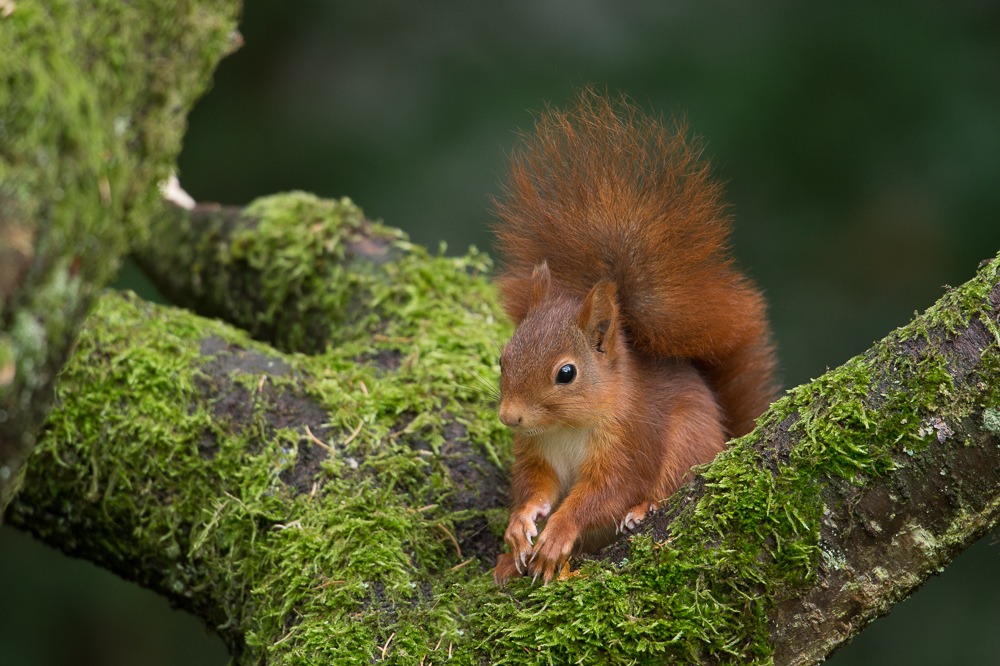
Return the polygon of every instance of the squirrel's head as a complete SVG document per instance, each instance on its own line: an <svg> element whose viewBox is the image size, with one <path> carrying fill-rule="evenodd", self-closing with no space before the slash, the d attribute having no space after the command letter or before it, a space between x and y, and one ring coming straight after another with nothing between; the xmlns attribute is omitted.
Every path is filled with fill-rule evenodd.
<svg viewBox="0 0 1000 666"><path fill-rule="evenodd" d="M527 313L501 354L501 389L500 420L509 427L530 435L561 427L590 427L611 412L622 384L618 379L624 356L627 352L621 331L615 286L609 282L600 283L593 287L582 302L563 293L553 282L547 263L543 262L534 268L531 280Z"/></svg>

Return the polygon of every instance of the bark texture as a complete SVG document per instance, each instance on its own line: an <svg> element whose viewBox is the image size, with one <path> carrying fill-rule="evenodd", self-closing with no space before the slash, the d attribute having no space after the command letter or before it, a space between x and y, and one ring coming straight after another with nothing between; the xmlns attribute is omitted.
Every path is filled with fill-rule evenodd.
<svg viewBox="0 0 1000 666"><path fill-rule="evenodd" d="M122 255L147 239L148 216L159 203L155 183L167 176L179 151L188 109L206 88L217 61L238 44L236 0L116 2L112 0L52 1L21 0L8 4L0 20L0 208L0 515L17 488L23 462L51 405L53 385L98 290L115 275Z"/></svg>

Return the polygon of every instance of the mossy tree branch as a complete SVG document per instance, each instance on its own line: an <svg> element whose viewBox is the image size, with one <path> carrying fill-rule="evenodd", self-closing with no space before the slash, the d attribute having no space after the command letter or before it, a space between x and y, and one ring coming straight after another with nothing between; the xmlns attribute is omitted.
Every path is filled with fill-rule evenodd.
<svg viewBox="0 0 1000 666"><path fill-rule="evenodd" d="M214 310L249 327L273 298L266 335L289 349L315 332L300 313L363 303L363 316L352 312L337 331L319 331L322 353L282 353L225 324L111 295L104 297L60 385L60 400L10 520L56 546L94 559L165 594L216 626L242 663L361 662L385 658L403 663L442 659L448 652L460 663L559 663L600 658L610 663L665 661L816 663L996 524L1000 492L1000 258L984 264L977 276L868 352L776 402L758 429L709 466L636 534L584 562L577 575L542 589L522 580L499 592L488 575L504 524L504 471L510 460L509 441L491 413L488 397L468 388L477 373L495 379L495 341L505 335L483 257L434 258L391 231L365 221L351 204L294 194L260 200L228 220L224 235L209 222L189 265L193 275L245 275L221 280L174 277L180 288L213 295ZM307 275L366 260L349 248L359 232L386 240L382 260L328 285ZM252 311L225 308L227 285L255 284L265 303ZM188 269L174 257L168 264L177 275ZM287 268L271 273L271 259Z"/></svg>
<svg viewBox="0 0 1000 666"><path fill-rule="evenodd" d="M123 3L116 0L20 0L5 4L0 20L0 375L0 516L17 487L21 466L50 407L53 385L97 292L115 275L122 255L147 239L148 216L159 204L155 183L167 176L179 151L187 111L206 87L217 61L237 45L238 0L149 0Z"/></svg>
<svg viewBox="0 0 1000 666"><path fill-rule="evenodd" d="M152 232L158 240L137 254L141 266L170 301L207 317L219 317L249 332L253 337L287 351L313 353L356 336L362 329L373 335L384 327L379 306L403 296L393 286L393 273L379 268L404 256L410 247L399 230L368 221L350 200L323 201L305 193L293 193L283 198L263 199L247 208L206 204L189 211L176 206L166 206L152 222Z"/></svg>

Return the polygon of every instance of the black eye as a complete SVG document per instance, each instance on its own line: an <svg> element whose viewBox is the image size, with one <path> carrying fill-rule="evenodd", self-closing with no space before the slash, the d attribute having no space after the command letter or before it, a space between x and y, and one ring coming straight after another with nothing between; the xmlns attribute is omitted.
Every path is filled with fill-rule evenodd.
<svg viewBox="0 0 1000 666"><path fill-rule="evenodd" d="M556 381L557 384L567 384L572 382L575 378L577 374L576 367L572 364L566 364L560 368L557 374Z"/></svg>

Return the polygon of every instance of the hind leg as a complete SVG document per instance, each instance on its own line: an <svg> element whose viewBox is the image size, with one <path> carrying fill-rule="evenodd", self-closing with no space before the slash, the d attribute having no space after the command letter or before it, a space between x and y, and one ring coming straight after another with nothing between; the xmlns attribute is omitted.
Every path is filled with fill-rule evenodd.
<svg viewBox="0 0 1000 666"><path fill-rule="evenodd" d="M618 531L623 532L627 530L634 530L642 521L646 517L647 513L656 509L660 506L658 502L644 501L631 508L622 519L618 526Z"/></svg>

